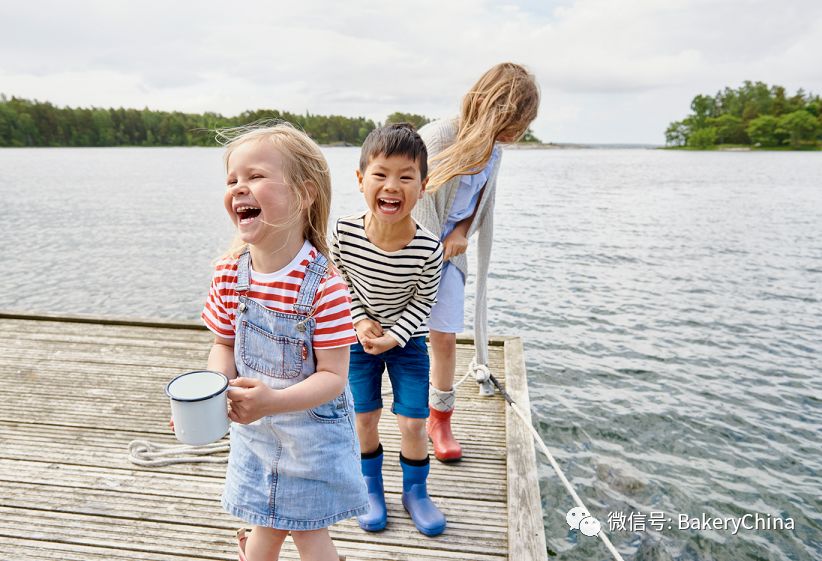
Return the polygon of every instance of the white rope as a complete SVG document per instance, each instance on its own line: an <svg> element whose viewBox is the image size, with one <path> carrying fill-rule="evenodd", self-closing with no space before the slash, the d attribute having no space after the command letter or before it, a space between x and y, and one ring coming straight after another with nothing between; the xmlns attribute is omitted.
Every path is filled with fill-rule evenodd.
<svg viewBox="0 0 822 561"><path fill-rule="evenodd" d="M474 357L468 367L467 373L454 386L454 390L473 374L476 382L481 386L488 385L493 393L493 386L497 387L513 410L529 430L542 451L576 504L587 512L590 512L584 504L550 452L539 434L533 426L530 421L493 376L487 365L476 363L476 357ZM601 529L598 535L614 558L618 561L624 561L607 536L605 531Z"/></svg>
<svg viewBox="0 0 822 561"><path fill-rule="evenodd" d="M510 403L511 407L524 423L530 430L534 438L547 458L562 482L566 489L572 497L577 506L584 508L586 512L590 512L579 497L544 443L536 430L515 403ZM606 547L617 561L624 561L620 554L614 547L605 533L603 529L597 534L601 539Z"/></svg>
<svg viewBox="0 0 822 561"><path fill-rule="evenodd" d="M475 355L472 359L468 367L468 371L458 383L453 387L455 388L465 381L469 376L473 375L474 379L479 384L479 395L483 397L489 397L494 395L494 387L491 381L491 372L488 366L484 364L477 364Z"/></svg>
<svg viewBox="0 0 822 561"><path fill-rule="evenodd" d="M469 369L463 377L457 382L453 384L453 389L456 390L467 378L473 374L473 370L469 367Z"/></svg>
<svg viewBox="0 0 822 561"><path fill-rule="evenodd" d="M484 364L477 364L476 357L473 357L469 365L466 374L462 377L460 381L454 384L454 388L458 387L461 384L470 376L472 375L478 384L484 384L490 380L491 373L489 367Z"/></svg>
<svg viewBox="0 0 822 561"><path fill-rule="evenodd" d="M182 463L227 463L228 456L214 457L207 457L215 454L228 452L230 448L228 443L218 442L201 446L177 445L164 445L142 440L134 440L129 443L129 458L132 463L142 466L163 466Z"/></svg>
<svg viewBox="0 0 822 561"><path fill-rule="evenodd" d="M506 398L506 400L516 414L530 431L533 437L546 457L575 503L590 514L590 512L575 491L573 487L550 452L539 434L528 419L517 405L501 387L494 377L492 381ZM614 558L618 561L624 561L607 536L604 530L601 529L598 535Z"/></svg>

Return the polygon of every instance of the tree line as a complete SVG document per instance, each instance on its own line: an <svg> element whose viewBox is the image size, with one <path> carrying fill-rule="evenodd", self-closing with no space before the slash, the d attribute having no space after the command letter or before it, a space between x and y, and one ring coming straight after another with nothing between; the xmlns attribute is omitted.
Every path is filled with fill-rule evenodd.
<svg viewBox="0 0 822 561"><path fill-rule="evenodd" d="M261 110L247 111L231 118L211 112L200 114L119 108L84 108L58 107L50 103L0 96L0 146L9 147L38 146L100 147L105 146L215 146L214 129L238 126L261 120L275 119L288 121L307 132L313 139L322 144L360 144L376 125L370 118L333 115L296 114L277 110Z"/></svg>
<svg viewBox="0 0 822 561"><path fill-rule="evenodd" d="M745 81L738 89L725 88L714 96L698 95L691 102L691 113L681 121L671 122L665 132L666 144L670 146L706 149L725 144L746 145L765 148L788 147L797 149L822 147L822 99L817 95L806 93L800 88L795 95L788 97L783 86L769 86L762 82Z"/></svg>
<svg viewBox="0 0 822 561"><path fill-rule="evenodd" d="M272 119L288 121L303 130L318 143L328 145L360 145L371 131L382 124L366 118L329 115L297 114L283 111L263 109L244 112L232 118L210 112L199 114L118 108L82 108L58 107L48 102L42 102L0 95L0 147L90 147L125 146L216 146L214 129L240 126L259 121ZM386 118L386 123L408 122L419 128L430 121L426 116L409 113L394 112ZM523 141L539 142L530 131Z"/></svg>

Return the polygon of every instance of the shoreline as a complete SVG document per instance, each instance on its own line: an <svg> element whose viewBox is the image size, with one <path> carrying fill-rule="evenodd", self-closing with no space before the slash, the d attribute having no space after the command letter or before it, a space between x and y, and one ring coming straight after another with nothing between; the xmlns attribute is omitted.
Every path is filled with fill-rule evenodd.
<svg viewBox="0 0 822 561"><path fill-rule="evenodd" d="M604 149L657 149L663 147L662 145L653 144L631 143L559 143L549 142L547 143L518 143L505 145L505 149L524 150L552 150L575 149L593 150Z"/></svg>
<svg viewBox="0 0 822 561"><path fill-rule="evenodd" d="M779 146L767 147L747 145L714 145L709 147L700 148L685 146L661 146L658 148L662 150L681 151L692 151L709 152L713 151L728 152L811 152L822 151L822 145L812 146L804 146L796 148L788 146Z"/></svg>

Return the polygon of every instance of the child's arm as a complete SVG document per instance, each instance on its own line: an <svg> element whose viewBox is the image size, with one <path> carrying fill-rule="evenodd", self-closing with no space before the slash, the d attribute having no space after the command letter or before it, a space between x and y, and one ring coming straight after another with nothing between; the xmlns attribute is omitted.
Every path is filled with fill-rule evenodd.
<svg viewBox="0 0 822 561"><path fill-rule="evenodd" d="M209 370L220 372L226 375L230 379L237 378L236 367L234 359L234 339L226 339L215 335L215 340L210 351L207 364Z"/></svg>
<svg viewBox="0 0 822 561"><path fill-rule="evenodd" d="M466 252L468 247L468 241L467 234L474 220L479 203L477 203L471 215L456 224L453 231L443 240L444 251L443 254L443 261L447 261L456 256ZM485 188L484 186L480 191L477 201L481 201Z"/></svg>
<svg viewBox="0 0 822 561"><path fill-rule="evenodd" d="M306 379L285 389L277 390L268 387L260 380L245 378L238 378L230 382L229 398L231 399L231 410L230 417L232 421L247 424L268 415L308 409L329 401L341 394L347 382L349 357L349 346L327 349L315 349L317 371Z"/></svg>

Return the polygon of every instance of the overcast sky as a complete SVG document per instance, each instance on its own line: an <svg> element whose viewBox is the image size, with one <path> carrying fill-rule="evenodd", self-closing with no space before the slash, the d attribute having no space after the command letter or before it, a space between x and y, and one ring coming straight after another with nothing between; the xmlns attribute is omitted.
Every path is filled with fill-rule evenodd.
<svg viewBox="0 0 822 561"><path fill-rule="evenodd" d="M418 0L412 2L312 1L103 1L46 2L0 1L0 93L71 106L128 107L235 115L244 110L261 108L367 117L380 121L395 110L440 117L456 114L460 98L481 73L495 63L508 60L524 64L538 77L543 101L533 129L541 140L558 142L663 143L666 125L688 114L690 100L698 93L712 94L726 86L737 87L746 79L785 86L791 95L799 88L822 94L822 0L516 0L509 2Z"/></svg>

